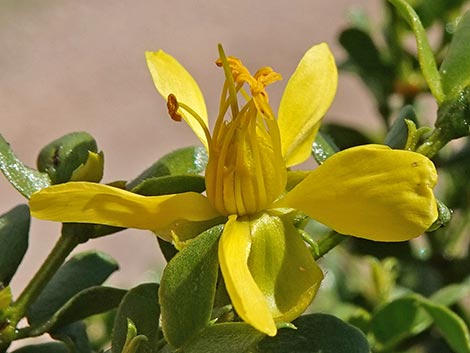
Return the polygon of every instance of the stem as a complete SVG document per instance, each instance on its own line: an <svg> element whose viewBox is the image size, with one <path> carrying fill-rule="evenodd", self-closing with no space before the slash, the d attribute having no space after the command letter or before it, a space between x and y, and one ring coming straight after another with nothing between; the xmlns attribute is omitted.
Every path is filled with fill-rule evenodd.
<svg viewBox="0 0 470 353"><path fill-rule="evenodd" d="M436 155L450 140L446 139L441 129L436 127L432 132L430 136L416 149L416 152L420 153L430 158Z"/></svg>
<svg viewBox="0 0 470 353"><path fill-rule="evenodd" d="M317 242L317 250L315 256L315 260L316 260L322 257L326 254L331 250L344 241L347 237L347 236L340 234L335 231L332 231L322 238Z"/></svg>
<svg viewBox="0 0 470 353"><path fill-rule="evenodd" d="M42 291L56 272L64 262L67 257L71 252L79 243L79 241L77 237L62 235L58 240L43 264L23 291L15 302L11 306L8 310L7 315L9 322L9 326L10 330L7 329L3 331L4 335L0 335L0 353L2 345L10 342L16 338L16 327L18 323L24 316L29 307L38 297Z"/></svg>

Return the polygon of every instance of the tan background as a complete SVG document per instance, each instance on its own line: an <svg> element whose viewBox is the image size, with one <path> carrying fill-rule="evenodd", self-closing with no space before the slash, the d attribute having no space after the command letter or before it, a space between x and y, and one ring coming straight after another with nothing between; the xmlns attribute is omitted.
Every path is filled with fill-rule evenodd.
<svg viewBox="0 0 470 353"><path fill-rule="evenodd" d="M338 59L344 55L334 38L346 23L347 10L360 6L379 19L381 1L336 0L332 1L295 0L287 1L234 1L208 0L196 1L128 0L116 1L0 0L0 131L24 162L33 167L37 153L42 146L65 133L83 130L92 134L105 154L106 162L104 182L132 178L161 156L175 148L198 143L187 126L173 122L167 117L163 101L156 93L145 64L144 51L163 49L178 58L197 80L205 94L210 115L215 116L223 74L213 65L217 56L216 43L222 42L228 54L241 57L252 71L269 64L284 75L285 80L272 89L271 101L275 107L286 81L304 52L315 43L327 41ZM159 251L152 233L135 231L127 231L80 246L78 250L94 248L107 252L119 261L123 270L111 277L110 283L120 286L130 286L145 279L158 278L161 268ZM370 118L375 114L373 105L359 83L353 78L342 75L337 96L327 118L351 122L377 130L379 121ZM59 225L33 220L29 250L13 283L15 296L48 253L58 234ZM0 177L0 213L4 213L17 204L24 201L4 179Z"/></svg>

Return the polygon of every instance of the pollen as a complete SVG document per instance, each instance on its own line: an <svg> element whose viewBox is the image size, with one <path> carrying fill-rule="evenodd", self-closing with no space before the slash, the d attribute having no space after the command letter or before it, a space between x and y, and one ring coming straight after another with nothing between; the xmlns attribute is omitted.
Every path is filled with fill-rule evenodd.
<svg viewBox="0 0 470 353"><path fill-rule="evenodd" d="M177 100L174 94L170 94L167 99L167 106L168 112L170 116L173 120L178 122L182 121L183 117L182 116L178 111L179 109L179 105Z"/></svg>

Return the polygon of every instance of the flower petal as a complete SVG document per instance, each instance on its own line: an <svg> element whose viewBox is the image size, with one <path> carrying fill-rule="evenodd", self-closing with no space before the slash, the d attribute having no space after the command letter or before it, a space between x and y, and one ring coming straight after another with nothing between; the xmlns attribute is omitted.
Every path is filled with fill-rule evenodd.
<svg viewBox="0 0 470 353"><path fill-rule="evenodd" d="M250 222L246 220L239 221L234 214L229 219L225 226L223 233L219 242L219 260L226 287L235 309L239 316L246 322L258 330L273 337L277 331L273 318L265 298L263 294L258 287L249 271L247 264L251 245L250 226Z"/></svg>
<svg viewBox="0 0 470 353"><path fill-rule="evenodd" d="M315 170L274 206L295 208L306 213L311 217L341 233L378 241L404 241L420 235L434 222L438 215L436 201L432 190L437 181L437 174L434 165L429 159L418 153L400 150L393 150L385 146L377 145L366 145L352 148L336 153Z"/></svg>
<svg viewBox="0 0 470 353"><path fill-rule="evenodd" d="M176 97L178 101L184 103L197 113L202 118L207 128L208 122L207 111L204 98L199 87L194 79L190 74L175 58L161 50L157 52L146 51L146 56L147 64L158 92L167 100L168 96L172 93ZM207 139L204 130L193 116L182 109L180 109L184 119L192 129L197 136L207 148Z"/></svg>
<svg viewBox="0 0 470 353"><path fill-rule="evenodd" d="M313 47L306 52L293 75L289 80L280 103L278 114L278 122L281 135L282 151L287 167L295 165L304 161L310 156L312 143L318 130L320 121L330 106L335 95L337 86L337 70L333 56L326 43L322 43Z"/></svg>
<svg viewBox="0 0 470 353"><path fill-rule="evenodd" d="M194 192L157 196L143 196L110 186L95 183L81 182L70 182L53 186L44 189L32 195L30 201L31 214L35 217L46 220L65 222L92 223L131 228L152 230L156 231L164 228L179 219L194 221L201 221L211 219L218 216L217 212L213 209L206 197Z"/></svg>
<svg viewBox="0 0 470 353"><path fill-rule="evenodd" d="M267 300L272 314L276 322L289 322L301 315L312 301L323 278L323 274L310 253L300 235L293 225L292 220L278 217L267 214L263 215L257 219L250 222L252 244L248 264L251 273L256 283Z"/></svg>

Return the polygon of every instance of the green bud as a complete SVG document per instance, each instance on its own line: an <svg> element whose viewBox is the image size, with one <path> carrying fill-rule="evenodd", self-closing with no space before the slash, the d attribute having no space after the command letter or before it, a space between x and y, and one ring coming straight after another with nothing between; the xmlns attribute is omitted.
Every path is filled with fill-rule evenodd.
<svg viewBox="0 0 470 353"><path fill-rule="evenodd" d="M448 141L470 135L470 86L466 86L456 97L442 103L439 108L437 120L435 124L436 128L440 129L443 136Z"/></svg>
<svg viewBox="0 0 470 353"><path fill-rule="evenodd" d="M101 179L103 171L103 158L102 153L98 153L96 141L92 136L85 132L75 132L61 137L45 146L41 151L38 157L37 164L40 171L48 174L53 184L57 184L67 182L71 180L78 181L90 181L97 182Z"/></svg>
<svg viewBox="0 0 470 353"><path fill-rule="evenodd" d="M148 341L147 337L143 335L137 335L137 329L134 323L128 317L127 322L128 326L126 327L128 328L127 333L126 340L124 346L122 350L122 353L135 353L139 352L139 348L142 343Z"/></svg>
<svg viewBox="0 0 470 353"><path fill-rule="evenodd" d="M445 204L440 201L436 199L438 208L438 217L436 221L429 227L427 231L430 232L434 231L444 226L448 223L449 223L452 217L452 210L448 208Z"/></svg>

